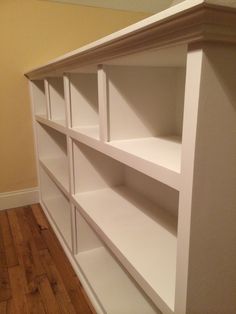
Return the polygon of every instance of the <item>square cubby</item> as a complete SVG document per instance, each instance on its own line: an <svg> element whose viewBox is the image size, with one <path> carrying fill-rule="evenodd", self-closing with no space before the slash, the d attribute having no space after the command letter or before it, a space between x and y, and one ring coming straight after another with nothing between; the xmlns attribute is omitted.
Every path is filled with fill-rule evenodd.
<svg viewBox="0 0 236 314"><path fill-rule="evenodd" d="M34 112L35 115L39 115L45 117L47 117L47 108L46 97L44 80L35 80L31 82L32 100Z"/></svg>
<svg viewBox="0 0 236 314"><path fill-rule="evenodd" d="M63 126L66 126L66 110L65 99L64 86L64 82L63 77L52 77L47 79L48 85L49 103L51 120Z"/></svg>
<svg viewBox="0 0 236 314"><path fill-rule="evenodd" d="M111 145L132 155L164 167L179 174L181 167L181 151L183 118L187 51L186 45L145 52L114 60L104 66L105 73L106 73L108 125L108 139Z"/></svg>
<svg viewBox="0 0 236 314"><path fill-rule="evenodd" d="M92 138L99 139L99 118L98 95L98 90L97 73L74 73L69 75L70 87L71 113L71 127L75 130Z"/></svg>

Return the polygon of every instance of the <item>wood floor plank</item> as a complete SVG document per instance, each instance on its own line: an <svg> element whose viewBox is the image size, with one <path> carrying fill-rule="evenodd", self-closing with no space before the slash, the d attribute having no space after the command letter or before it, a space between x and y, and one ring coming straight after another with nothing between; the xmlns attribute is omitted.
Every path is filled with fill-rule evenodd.
<svg viewBox="0 0 236 314"><path fill-rule="evenodd" d="M38 225L34 215L32 211L30 206L27 207L24 207L23 211L24 213L24 217L30 229L30 231L32 235L36 246L38 250L42 250L47 248L46 244L43 237L42 238L40 226Z"/></svg>
<svg viewBox="0 0 236 314"><path fill-rule="evenodd" d="M38 285L40 294L44 305L45 311L45 312L49 314L52 313L60 313L60 310L58 305L54 294L52 290L52 288L47 277L48 276L42 276L38 278Z"/></svg>
<svg viewBox="0 0 236 314"><path fill-rule="evenodd" d="M7 267L11 267L16 265L19 263L18 260L16 250L13 239L10 227L8 218L7 213L6 211L1 211L0 214L0 231L2 234L2 238L5 252L5 256Z"/></svg>
<svg viewBox="0 0 236 314"><path fill-rule="evenodd" d="M43 301L40 294L39 290L38 288L33 291L32 291L26 295L27 302L30 314L46 314L46 312L44 306Z"/></svg>
<svg viewBox="0 0 236 314"><path fill-rule="evenodd" d="M13 301L14 300L10 299L6 301L0 303L0 314L14 314L18 312L16 311L14 306Z"/></svg>
<svg viewBox="0 0 236 314"><path fill-rule="evenodd" d="M21 245L22 242L23 244L23 236L21 231L20 228L17 217L17 210L15 209L9 209L11 210L7 210L8 220L9 218L9 223L11 230L11 231L15 245Z"/></svg>
<svg viewBox="0 0 236 314"><path fill-rule="evenodd" d="M11 289L9 280L9 276L7 267L4 267L0 266L0 302L5 301L11 298Z"/></svg>
<svg viewBox="0 0 236 314"><path fill-rule="evenodd" d="M74 314L76 313L68 294L65 288L61 277L52 259L48 250L42 250L40 253L40 257L42 261L44 267L51 286L57 302L60 309L60 313L66 314L67 313Z"/></svg>
<svg viewBox="0 0 236 314"><path fill-rule="evenodd" d="M44 214L42 209L40 205L38 204L32 204L31 207L32 211L38 225L41 230L44 230L49 228L49 224L45 215Z"/></svg>
<svg viewBox="0 0 236 314"><path fill-rule="evenodd" d="M76 274L68 260L60 244L39 205L35 205L7 210L0 213L0 314L23 314L27 313L44 314L52 314L56 313L65 314L87 314L96 313L88 300L84 291Z"/></svg>
<svg viewBox="0 0 236 314"><path fill-rule="evenodd" d="M23 275L27 284L26 287L26 293L33 291L37 288L36 280L38 276L44 275L44 270L40 262L38 251L35 244L28 224L25 218L24 213L24 208L18 208L13 211L8 211L8 215L11 228L16 248L17 256L18 256L19 264L23 270Z"/></svg>
<svg viewBox="0 0 236 314"><path fill-rule="evenodd" d="M20 226L21 234L22 232L23 241L19 247L18 245L18 254L20 257L21 262L25 272L26 279L28 286L28 292L34 291L36 288L36 281L38 276L45 274L45 271L41 263L39 253L36 246L29 224L25 215L25 208L20 208L17 213L18 223Z"/></svg>
<svg viewBox="0 0 236 314"><path fill-rule="evenodd" d="M0 314L7 314L7 301L3 301L5 302L0 302Z"/></svg>
<svg viewBox="0 0 236 314"><path fill-rule="evenodd" d="M81 290L81 285L72 267L68 261L59 243L55 237L50 230L43 230L42 233L48 246L50 254L56 265L56 266L62 277L63 282L68 293L72 303L77 312L83 314L91 314L92 312L91 308L85 300L84 296Z"/></svg>
<svg viewBox="0 0 236 314"><path fill-rule="evenodd" d="M24 279L23 270L21 266L15 266L8 269L12 293L12 299L15 312L15 314L25 314L30 313L29 310L25 293L26 288Z"/></svg>
<svg viewBox="0 0 236 314"><path fill-rule="evenodd" d="M0 267L6 267L7 265L5 250L3 239L2 231L0 228Z"/></svg>

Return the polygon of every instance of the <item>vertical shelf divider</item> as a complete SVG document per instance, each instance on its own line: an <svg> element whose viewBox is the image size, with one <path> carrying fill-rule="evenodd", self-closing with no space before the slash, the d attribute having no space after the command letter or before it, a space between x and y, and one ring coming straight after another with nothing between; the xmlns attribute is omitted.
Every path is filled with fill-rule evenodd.
<svg viewBox="0 0 236 314"><path fill-rule="evenodd" d="M44 81L45 90L46 102L46 111L47 119L51 119L51 109L50 102L49 87L48 81L46 78Z"/></svg>
<svg viewBox="0 0 236 314"><path fill-rule="evenodd" d="M109 141L109 129L108 112L107 91L107 80L104 65L98 65L98 94L99 110L100 138L101 142L105 142Z"/></svg>
<svg viewBox="0 0 236 314"><path fill-rule="evenodd" d="M64 88L65 106L66 125L66 127L70 127L71 125L71 113L70 109L71 105L70 94L70 89L69 74L64 74L63 77Z"/></svg>

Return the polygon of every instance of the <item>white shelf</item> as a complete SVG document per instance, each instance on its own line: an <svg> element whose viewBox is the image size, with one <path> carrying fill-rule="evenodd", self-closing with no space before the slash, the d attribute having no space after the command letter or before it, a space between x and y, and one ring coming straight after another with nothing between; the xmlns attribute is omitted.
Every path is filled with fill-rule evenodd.
<svg viewBox="0 0 236 314"><path fill-rule="evenodd" d="M128 270L154 301L160 309L171 313L174 308L175 286L176 260L176 249L177 244L176 233L176 219L165 211L158 209L156 205L125 187L118 187L114 188L108 188L95 191L80 193L74 196L76 202L81 208L88 219L104 240L118 257Z"/></svg>
<svg viewBox="0 0 236 314"><path fill-rule="evenodd" d="M99 140L99 126L97 125L93 125L95 126L87 126L79 127L75 127L72 129L82 134L95 139Z"/></svg>
<svg viewBox="0 0 236 314"><path fill-rule="evenodd" d="M76 259L86 278L94 290L106 313L111 313L122 314L126 313L145 314L157 313L145 299L145 298L125 272L103 246L77 254Z"/></svg>
<svg viewBox="0 0 236 314"><path fill-rule="evenodd" d="M110 145L130 154L137 157L160 166L180 174L181 166L181 139L178 137L167 137L163 138L153 137L149 137L147 138L142 138L125 140L115 141L110 142Z"/></svg>
<svg viewBox="0 0 236 314"><path fill-rule="evenodd" d="M61 133L65 134L67 131L66 126L62 123L64 122L58 123L56 122L58 121L54 121L47 119L48 118L44 115L36 115L35 117L36 121L37 121L58 131Z"/></svg>
<svg viewBox="0 0 236 314"><path fill-rule="evenodd" d="M40 159L41 163L43 163L44 167L46 167L59 182L60 184L66 192L67 193L69 193L69 174L67 160L66 158L53 158L49 159Z"/></svg>
<svg viewBox="0 0 236 314"><path fill-rule="evenodd" d="M56 119L52 121L54 121L54 122L62 126L66 126L66 120L64 119Z"/></svg>

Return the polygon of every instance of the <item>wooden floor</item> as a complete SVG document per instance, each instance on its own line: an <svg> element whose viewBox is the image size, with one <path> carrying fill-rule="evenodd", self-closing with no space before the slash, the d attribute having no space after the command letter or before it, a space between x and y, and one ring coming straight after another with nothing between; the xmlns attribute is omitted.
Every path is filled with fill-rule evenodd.
<svg viewBox="0 0 236 314"><path fill-rule="evenodd" d="M33 313L73 313L90 314L95 312L92 308L74 271L70 265L61 247L47 221L39 205L33 205L15 209L0 211L0 314L10 313L14 314Z"/></svg>

